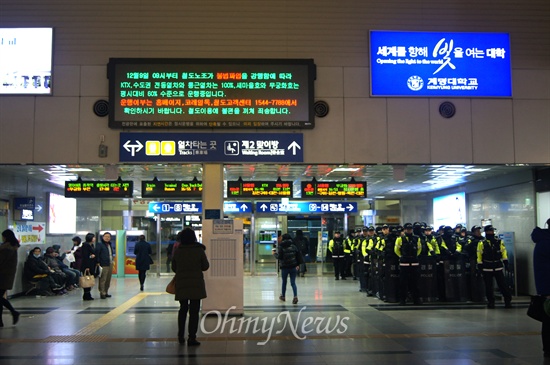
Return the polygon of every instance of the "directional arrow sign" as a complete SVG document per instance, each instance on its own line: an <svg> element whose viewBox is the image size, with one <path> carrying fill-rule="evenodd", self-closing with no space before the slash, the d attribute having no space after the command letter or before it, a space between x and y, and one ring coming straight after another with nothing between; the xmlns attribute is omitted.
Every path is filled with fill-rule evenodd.
<svg viewBox="0 0 550 365"><path fill-rule="evenodd" d="M248 202L224 202L224 213L237 214L251 214L252 212L252 203Z"/></svg>
<svg viewBox="0 0 550 365"><path fill-rule="evenodd" d="M215 162L227 163L238 162L261 163L298 163L303 162L303 134L299 133L152 133L131 133L121 132L120 138L119 161L124 162Z"/></svg>
<svg viewBox="0 0 550 365"><path fill-rule="evenodd" d="M286 204L275 202L256 202L256 211L262 213L292 213L313 214L336 213L358 213L358 207L356 202L305 202L302 201L298 202L290 202Z"/></svg>
<svg viewBox="0 0 550 365"><path fill-rule="evenodd" d="M149 208L149 212L157 214L202 214L202 202L150 202L148 208Z"/></svg>

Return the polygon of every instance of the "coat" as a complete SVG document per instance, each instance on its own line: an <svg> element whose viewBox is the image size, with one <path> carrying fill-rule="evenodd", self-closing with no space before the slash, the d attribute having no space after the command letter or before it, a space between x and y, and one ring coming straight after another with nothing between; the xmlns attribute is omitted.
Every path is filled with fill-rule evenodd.
<svg viewBox="0 0 550 365"><path fill-rule="evenodd" d="M0 290L9 290L13 288L17 266L17 246L12 246L9 242L5 242L0 245Z"/></svg>
<svg viewBox="0 0 550 365"><path fill-rule="evenodd" d="M110 266L110 265L113 260L114 249L113 248L112 242L106 242L102 240L100 242L96 242L95 251L96 257L97 255L97 260L102 267ZM108 246L112 247L109 253L109 248Z"/></svg>
<svg viewBox="0 0 550 365"><path fill-rule="evenodd" d="M89 257L93 254L95 255L95 250L89 242L83 242L81 249L80 247L81 252L81 256L82 258L80 268L79 268L82 273L84 273L86 269L89 269L91 274L94 274L97 261L97 258L93 258Z"/></svg>
<svg viewBox="0 0 550 365"><path fill-rule="evenodd" d="M141 271L146 271L150 269L151 258L152 250L150 244L143 240L138 242L137 242L134 248L134 253L136 256L135 264L136 270Z"/></svg>
<svg viewBox="0 0 550 365"><path fill-rule="evenodd" d="M173 254L172 269L176 274L176 289L175 300L195 300L207 298L203 272L209 269L209 262L204 250L204 246L197 243L191 244L180 244Z"/></svg>
<svg viewBox="0 0 550 365"><path fill-rule="evenodd" d="M550 269L549 271L550 263L550 229L542 229L537 227L532 231L531 236L532 240L536 243L533 253L533 261L535 285L536 286L537 294L542 295L550 295Z"/></svg>

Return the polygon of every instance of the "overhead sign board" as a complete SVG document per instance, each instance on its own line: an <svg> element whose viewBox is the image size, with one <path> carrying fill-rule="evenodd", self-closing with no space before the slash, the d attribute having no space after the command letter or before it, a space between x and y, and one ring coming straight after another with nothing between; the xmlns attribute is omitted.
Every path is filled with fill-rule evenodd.
<svg viewBox="0 0 550 365"><path fill-rule="evenodd" d="M24 210L22 209L29 210L34 210L35 208L35 197L15 197L17 198L13 198L14 209L17 210Z"/></svg>
<svg viewBox="0 0 550 365"><path fill-rule="evenodd" d="M281 213L304 214L345 213L349 214L358 213L358 207L356 202L290 202L286 203L274 202L256 202L255 209L257 213Z"/></svg>
<svg viewBox="0 0 550 365"><path fill-rule="evenodd" d="M309 182L301 182L301 191L302 189L301 197L306 198L366 198L366 182L323 182L311 181Z"/></svg>
<svg viewBox="0 0 550 365"><path fill-rule="evenodd" d="M260 163L267 162L273 163L286 162L303 162L303 134L299 133L167 133L130 133L122 132L120 136L119 162L221 162L225 163L240 162Z"/></svg>
<svg viewBox="0 0 550 365"><path fill-rule="evenodd" d="M227 181L227 198L236 197L259 197L263 196L282 197L292 197L293 189L293 183L290 181Z"/></svg>
<svg viewBox="0 0 550 365"><path fill-rule="evenodd" d="M65 181L65 198L129 198L133 196L133 181L123 181L119 179L115 181L85 181L81 180L73 181Z"/></svg>
<svg viewBox="0 0 550 365"><path fill-rule="evenodd" d="M160 181L155 179L155 180L141 182L142 190L142 198L153 198L198 197L202 196L202 181Z"/></svg>
<svg viewBox="0 0 550 365"><path fill-rule="evenodd" d="M224 213L229 214L248 214L252 213L252 211L253 207L251 202L244 202L232 201L230 202L224 202L223 209Z"/></svg>
<svg viewBox="0 0 550 365"><path fill-rule="evenodd" d="M109 128L116 128L266 128L273 129L314 128L313 102L314 92L315 66L312 59L175 59L111 58L108 65L109 89Z"/></svg>
<svg viewBox="0 0 550 365"><path fill-rule="evenodd" d="M417 32L384 31L370 31L370 40L371 96L398 96L439 97L443 96L468 97L512 97L511 57L509 34L501 33Z"/></svg>
<svg viewBox="0 0 550 365"><path fill-rule="evenodd" d="M148 207L148 212L156 214L202 214L202 202L151 202Z"/></svg>

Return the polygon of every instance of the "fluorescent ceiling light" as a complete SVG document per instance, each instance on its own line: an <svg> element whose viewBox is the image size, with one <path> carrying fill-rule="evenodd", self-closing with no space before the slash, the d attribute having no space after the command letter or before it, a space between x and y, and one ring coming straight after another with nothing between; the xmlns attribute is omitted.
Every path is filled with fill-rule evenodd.
<svg viewBox="0 0 550 365"><path fill-rule="evenodd" d="M339 167L332 170L331 173L334 172L353 172L359 170L360 168L343 167Z"/></svg>
<svg viewBox="0 0 550 365"><path fill-rule="evenodd" d="M407 192L410 190L408 189L396 189L389 192L392 193L396 193Z"/></svg>

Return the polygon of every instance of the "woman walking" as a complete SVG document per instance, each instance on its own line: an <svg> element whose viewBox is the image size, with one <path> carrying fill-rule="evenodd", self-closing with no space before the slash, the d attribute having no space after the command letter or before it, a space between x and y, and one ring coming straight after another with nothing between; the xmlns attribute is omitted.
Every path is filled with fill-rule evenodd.
<svg viewBox="0 0 550 365"><path fill-rule="evenodd" d="M199 321L199 313L201 300L207 297L203 274L209 267L209 263L203 246L198 243L195 233L192 229L187 228L177 234L177 242L180 243L173 252L172 269L175 273L176 281L176 289L175 300L180 301L180 309L178 315L178 340L180 344L185 344L185 330L187 315L189 312L188 335L187 346L196 346L201 344L196 339Z"/></svg>
<svg viewBox="0 0 550 365"><path fill-rule="evenodd" d="M282 240L274 253L275 257L279 260L279 265L281 270L282 280L282 289L279 298L282 302L286 300L285 296L288 276L290 276L290 282L294 296L292 303L297 304L298 303L297 288L295 280L299 269L299 265L303 263L303 259L299 249L294 244L291 236L289 233L282 235Z"/></svg>
<svg viewBox="0 0 550 365"><path fill-rule="evenodd" d="M17 265L17 250L20 246L20 245L13 231L9 230L2 231L2 238L3 242L0 246L0 327L4 326L2 319L3 308L6 307L11 312L13 320L13 325L17 324L20 314L13 307L6 297L4 297L7 291L13 288Z"/></svg>
<svg viewBox="0 0 550 365"><path fill-rule="evenodd" d="M531 238L536 243L533 254L534 277L537 294L550 299L550 219L548 219L546 223L547 228L544 229L537 227L532 231ZM550 358L550 321L542 321L541 334L543 349L543 356L546 358Z"/></svg>
<svg viewBox="0 0 550 365"><path fill-rule="evenodd" d="M146 273L150 268L150 264L153 262L151 257L152 251L151 247L149 243L145 241L145 236L140 234L139 239L134 248L134 253L136 256L135 264L139 279L140 285L140 290L143 291L146 277Z"/></svg>

